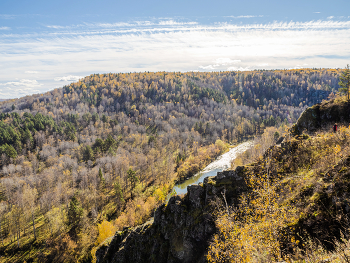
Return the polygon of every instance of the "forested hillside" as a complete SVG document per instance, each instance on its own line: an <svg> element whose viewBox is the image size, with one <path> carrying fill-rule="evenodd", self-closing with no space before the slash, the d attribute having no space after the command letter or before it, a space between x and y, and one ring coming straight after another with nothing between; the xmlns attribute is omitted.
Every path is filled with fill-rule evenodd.
<svg viewBox="0 0 350 263"><path fill-rule="evenodd" d="M118 229L143 223L164 199L174 181L194 174L226 149L228 144L240 142L261 134L266 127L274 127L293 124L305 108L330 96L338 90L339 76L343 70L310 69L290 70L236 72L192 72L184 73L170 72L144 73L94 74L62 88L41 94L0 102L0 177L0 225L2 262L22 262L26 260L65 262L88 262L92 261L91 250Z"/></svg>
<svg viewBox="0 0 350 263"><path fill-rule="evenodd" d="M236 199L228 209L222 202L216 220L217 232L212 239L208 251L207 262L304 262L308 263L317 262L349 262L350 254L349 196L350 180L350 133L349 100L344 96L312 106L305 111L298 121L286 135L282 143L273 145L259 158L253 163L246 152L240 158L246 161L245 166L240 167L248 190ZM338 122L338 129L335 133L332 128L334 122Z"/></svg>

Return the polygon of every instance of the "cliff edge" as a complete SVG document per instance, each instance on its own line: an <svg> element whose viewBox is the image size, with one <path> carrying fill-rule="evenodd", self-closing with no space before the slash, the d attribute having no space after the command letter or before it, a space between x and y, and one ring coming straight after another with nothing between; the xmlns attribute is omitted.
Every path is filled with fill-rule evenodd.
<svg viewBox="0 0 350 263"><path fill-rule="evenodd" d="M321 103L316 104L311 107L307 108L301 115L296 123L292 128L291 131L293 135L301 135L304 131L309 132L314 132L321 129L329 128L336 123L341 124L349 124L350 120L350 102L341 97L341 98L334 99L329 101L324 101Z"/></svg>
<svg viewBox="0 0 350 263"><path fill-rule="evenodd" d="M97 263L135 262L205 262L205 253L211 237L216 231L213 213L215 206L219 199L225 197L228 203L234 203L239 195L247 189L245 182L242 177L244 168L239 166L235 171L226 171L218 173L216 177L206 177L202 185L192 185L187 188L188 192L183 198L176 196L171 197L168 203L162 205L155 210L154 218L145 224L134 228L129 228L116 233L109 245L102 245L96 253Z"/></svg>

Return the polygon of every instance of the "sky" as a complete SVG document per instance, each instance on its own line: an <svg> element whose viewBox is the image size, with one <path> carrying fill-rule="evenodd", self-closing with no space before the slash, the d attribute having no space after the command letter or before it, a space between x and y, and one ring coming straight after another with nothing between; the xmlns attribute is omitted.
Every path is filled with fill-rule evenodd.
<svg viewBox="0 0 350 263"><path fill-rule="evenodd" d="M183 0L169 1L69 0L52 1L44 0L0 0L0 99L17 98L58 88L95 73L105 73L159 71L212 71L268 69L315 68L344 68L350 61L350 0L313 0L275 1L247 0L243 1L229 0L203 1Z"/></svg>

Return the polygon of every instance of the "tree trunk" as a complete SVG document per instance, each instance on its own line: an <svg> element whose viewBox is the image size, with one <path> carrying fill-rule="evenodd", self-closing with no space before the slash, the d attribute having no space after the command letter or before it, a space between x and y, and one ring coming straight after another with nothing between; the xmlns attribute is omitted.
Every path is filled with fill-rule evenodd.
<svg viewBox="0 0 350 263"><path fill-rule="evenodd" d="M32 210L32 214L33 228L34 238L36 241L36 232L35 225L34 214Z"/></svg>

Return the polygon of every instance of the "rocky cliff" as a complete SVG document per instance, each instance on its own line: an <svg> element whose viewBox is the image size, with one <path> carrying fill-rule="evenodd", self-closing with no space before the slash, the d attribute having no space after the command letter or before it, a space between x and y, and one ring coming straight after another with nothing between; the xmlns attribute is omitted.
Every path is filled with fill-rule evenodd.
<svg viewBox="0 0 350 263"><path fill-rule="evenodd" d="M342 98L338 98L330 101L325 101L321 103L313 105L313 106L305 110L301 115L296 124L292 127L292 131L293 135L300 135L304 131L310 132L314 132L320 129L329 128L335 124L333 123L344 124L344 123L349 124L350 120L350 103Z"/></svg>
<svg viewBox="0 0 350 263"><path fill-rule="evenodd" d="M98 263L133 262L205 262L205 253L211 237L215 232L215 224L212 212L217 203L225 197L226 201L230 204L234 203L236 199L242 192L246 190L246 186L242 176L244 167L239 167L234 171L227 171L218 173L216 177L209 177L204 179L204 184L188 186L188 193L182 198L178 196L171 197L168 203L162 205L155 211L154 218L143 225L133 228L128 228L121 232L117 232L109 244L102 245L96 254Z"/></svg>

